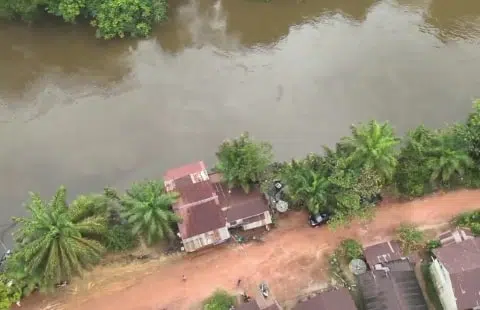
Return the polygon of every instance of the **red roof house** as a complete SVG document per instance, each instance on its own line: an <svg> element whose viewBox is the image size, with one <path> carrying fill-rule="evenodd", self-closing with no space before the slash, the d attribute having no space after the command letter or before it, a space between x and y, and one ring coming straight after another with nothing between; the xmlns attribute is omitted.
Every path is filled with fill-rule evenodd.
<svg viewBox="0 0 480 310"><path fill-rule="evenodd" d="M180 236L183 242L185 251L191 252L203 247L220 243L230 239L228 228L241 227L245 230L268 225L272 223L268 204L264 196L258 188L253 188L251 192L247 194L240 189L229 189L222 183L220 175L216 173L209 175L204 162L200 161L169 170L165 173L164 180L166 192L174 191L179 194L179 198L173 208L174 212L183 220L178 224Z"/></svg>
<svg viewBox="0 0 480 310"><path fill-rule="evenodd" d="M227 229L225 215L221 208L217 194L210 180L204 163L200 161L196 163L187 165L174 169L168 170L164 177L165 187L168 192L173 191L179 193L179 199L173 207L174 212L182 219L178 224L180 236L183 242L185 251L191 252L203 247L220 243L229 239L230 235Z"/></svg>

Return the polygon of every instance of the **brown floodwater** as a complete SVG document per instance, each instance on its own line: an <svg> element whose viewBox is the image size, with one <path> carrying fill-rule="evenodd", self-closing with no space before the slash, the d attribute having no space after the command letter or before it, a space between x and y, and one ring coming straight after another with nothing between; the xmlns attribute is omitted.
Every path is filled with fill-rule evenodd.
<svg viewBox="0 0 480 310"><path fill-rule="evenodd" d="M45 23L40 25L0 24L0 219L0 225L8 223L11 216L25 214L22 204L28 196L28 191L36 191L48 197L61 184L65 184L72 194L101 190L106 184L125 189L132 181L144 178L160 178L166 168L201 159L213 164L216 147L224 139L248 129L255 137L272 141L279 161L319 151L323 144L332 144L348 133L350 124L371 119L391 121L400 134L422 122L432 127L463 119L471 107L471 100L480 94L480 0L401 0L393 1L355 0L272 0L269 4L258 0L198 0L178 1L171 5L170 21L156 28L152 37L146 40L101 41L94 38L93 30L89 27Z"/></svg>

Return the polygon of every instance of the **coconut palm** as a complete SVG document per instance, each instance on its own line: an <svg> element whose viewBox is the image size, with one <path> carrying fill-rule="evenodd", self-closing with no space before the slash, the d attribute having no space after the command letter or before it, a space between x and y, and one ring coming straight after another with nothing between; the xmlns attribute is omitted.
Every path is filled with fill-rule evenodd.
<svg viewBox="0 0 480 310"><path fill-rule="evenodd" d="M66 189L62 186L57 191L52 200L48 202L42 201L40 195L32 193L30 202L27 207L32 216L27 218L14 218L20 226L15 235L18 245L15 257L24 263L25 273L39 277L40 287L47 289L51 288L57 283L70 280L73 276L81 274L83 270L92 266L100 260L104 249L102 245L97 241L107 230L104 215L82 214L81 209L82 204L73 203L69 209L66 200Z"/></svg>
<svg viewBox="0 0 480 310"><path fill-rule="evenodd" d="M121 199L121 203L123 207L121 215L132 227L132 231L134 235L140 235L142 243L146 241L149 246L155 241L174 237L174 233L172 228L172 224L180 220L170 208L176 201L178 197L178 193L172 192L166 193L162 182L152 180L135 183L132 186Z"/></svg>
<svg viewBox="0 0 480 310"><path fill-rule="evenodd" d="M473 161L470 157L465 149L460 146L455 136L449 133L445 133L439 135L434 144L434 146L428 153L430 158L429 165L433 170L431 177L432 181L450 182L455 176L462 177L467 169L473 166Z"/></svg>
<svg viewBox="0 0 480 310"><path fill-rule="evenodd" d="M313 214L317 214L327 208L327 198L328 188L330 184L327 177L317 171L310 169L304 162L300 163L296 161L292 161L283 171L283 179L285 180L287 187L287 192L292 200L304 203L308 210Z"/></svg>
<svg viewBox="0 0 480 310"><path fill-rule="evenodd" d="M369 168L375 171L386 180L391 180L397 163L396 154L396 146L399 142L399 138L395 136L392 126L386 122L382 124L372 120L369 123L351 127L352 136L343 138L342 143L351 151L348 158L350 163L357 168Z"/></svg>

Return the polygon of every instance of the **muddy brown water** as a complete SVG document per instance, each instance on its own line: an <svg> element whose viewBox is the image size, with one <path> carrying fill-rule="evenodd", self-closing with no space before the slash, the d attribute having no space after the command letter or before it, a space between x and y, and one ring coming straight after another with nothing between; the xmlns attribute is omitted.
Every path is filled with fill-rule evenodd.
<svg viewBox="0 0 480 310"><path fill-rule="evenodd" d="M252 0L198 0L172 3L170 21L156 28L150 40L97 41L89 27L45 24L30 26L11 24L0 24L0 225L8 224L10 217L26 214L21 204L28 198L28 191L36 191L47 197L61 184L65 184L72 194L101 190L107 184L124 189L133 181L144 178L160 178L166 168L201 159L213 165L215 148L224 139L248 129L255 137L273 142L278 160L282 160L321 150L321 145L334 143L340 136L348 134L350 124L371 119L391 121L400 133L421 123L434 126L463 119L470 109L472 97L480 96L480 2L476 0L408 0L386 1L360 0L273 0L269 3Z"/></svg>

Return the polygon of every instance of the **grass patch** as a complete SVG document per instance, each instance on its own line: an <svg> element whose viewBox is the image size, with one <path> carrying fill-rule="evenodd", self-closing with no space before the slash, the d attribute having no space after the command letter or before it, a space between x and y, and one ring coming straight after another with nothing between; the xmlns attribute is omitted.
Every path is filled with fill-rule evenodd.
<svg viewBox="0 0 480 310"><path fill-rule="evenodd" d="M422 274L424 278L427 294L430 301L432 303L436 310L443 310L443 307L440 301L439 296L434 285L430 270L430 263L426 264L422 264L421 267Z"/></svg>

